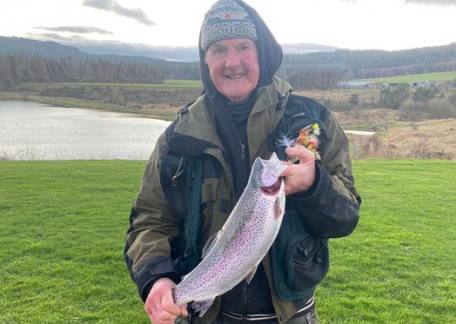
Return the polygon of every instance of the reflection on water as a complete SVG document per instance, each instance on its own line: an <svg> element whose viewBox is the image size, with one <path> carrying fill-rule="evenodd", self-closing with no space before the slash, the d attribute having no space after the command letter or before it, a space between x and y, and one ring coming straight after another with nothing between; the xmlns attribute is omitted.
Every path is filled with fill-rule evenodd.
<svg viewBox="0 0 456 324"><path fill-rule="evenodd" d="M131 115L120 114L83 109L51 107L41 104L26 102L0 101L0 158L23 160L46 159L46 160L83 159L148 159L158 137L170 122L136 117Z"/></svg>

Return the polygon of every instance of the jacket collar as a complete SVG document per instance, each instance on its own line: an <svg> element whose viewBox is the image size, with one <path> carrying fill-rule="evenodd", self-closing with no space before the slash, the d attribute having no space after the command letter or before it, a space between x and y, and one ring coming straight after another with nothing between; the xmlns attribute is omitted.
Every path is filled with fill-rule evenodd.
<svg viewBox="0 0 456 324"><path fill-rule="evenodd" d="M210 148L218 148L222 151L222 145L216 131L213 111L206 105L205 95L203 93L188 109L188 113L180 116L175 128L176 135L181 139L185 139L185 145L179 145L171 149L191 155L197 155ZM260 142L266 138L268 134L274 130L278 122L276 108L280 97L286 97L292 90L291 86L284 80L274 77L274 82L267 86L261 87L256 90L256 99L248 121L248 126L249 148L251 156L256 154ZM193 146L192 148L187 146Z"/></svg>

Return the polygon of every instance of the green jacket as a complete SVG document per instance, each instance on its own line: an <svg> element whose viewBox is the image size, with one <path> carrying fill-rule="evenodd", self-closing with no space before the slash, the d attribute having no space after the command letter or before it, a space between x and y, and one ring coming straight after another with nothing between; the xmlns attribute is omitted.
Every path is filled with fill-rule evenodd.
<svg viewBox="0 0 456 324"><path fill-rule="evenodd" d="M179 142L175 147L171 147L165 132L159 139L146 167L139 194L133 205L125 250L125 258L132 277L138 286L140 294L145 301L151 284L160 277L168 277L179 281L178 272L173 264L172 245L181 230L181 218L165 197L160 178L160 161L171 150L178 150ZM327 109L312 100L306 98L300 101L311 107L313 118L319 120L325 130L326 140L322 149L317 180L311 192L286 198L292 203L298 206L298 213L305 217L312 235L325 238L349 235L357 224L360 199L355 189L352 175L348 141L340 126ZM214 176L206 176L202 185L201 198L203 221L203 243L222 227L234 205L234 191L230 168L224 158L223 148L216 132L213 113L205 106L204 94L188 107L188 112L180 115L173 125L175 133L183 139L193 141L199 145L181 148L188 154L206 155L217 161L221 167L221 174ZM285 110L281 105L281 100L288 98L291 92L289 84L279 79L275 79L273 84L257 89L257 98L248 120L247 128L250 163L258 156L268 159L272 152L268 140L276 130ZM270 255L263 259L263 264L269 284L274 307L281 323L293 316L296 310L293 302L281 300L274 291L271 274ZM219 313L220 301L218 297L212 307L201 320L202 323L211 323Z"/></svg>

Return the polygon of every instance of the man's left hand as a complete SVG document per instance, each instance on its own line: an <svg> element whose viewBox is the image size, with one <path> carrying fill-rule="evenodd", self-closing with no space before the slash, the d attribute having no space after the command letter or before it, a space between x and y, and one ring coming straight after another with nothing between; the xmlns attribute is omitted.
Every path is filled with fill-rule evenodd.
<svg viewBox="0 0 456 324"><path fill-rule="evenodd" d="M313 152L300 145L298 145L287 148L286 151L289 159L299 159L299 164L289 164L281 176L284 177L285 183L285 191L287 195L305 191L309 189L315 180L315 156Z"/></svg>

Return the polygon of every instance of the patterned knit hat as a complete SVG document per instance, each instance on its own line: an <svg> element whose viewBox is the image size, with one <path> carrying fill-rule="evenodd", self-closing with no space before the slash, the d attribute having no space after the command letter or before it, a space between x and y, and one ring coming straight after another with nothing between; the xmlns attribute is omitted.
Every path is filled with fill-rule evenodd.
<svg viewBox="0 0 456 324"><path fill-rule="evenodd" d="M239 5L235 0L219 0L214 4L206 14L203 23L201 31L200 45L203 50L205 50L213 43L220 40L238 38L246 38L255 41L257 40L257 34L256 27L253 21L249 16L246 10Z"/></svg>

